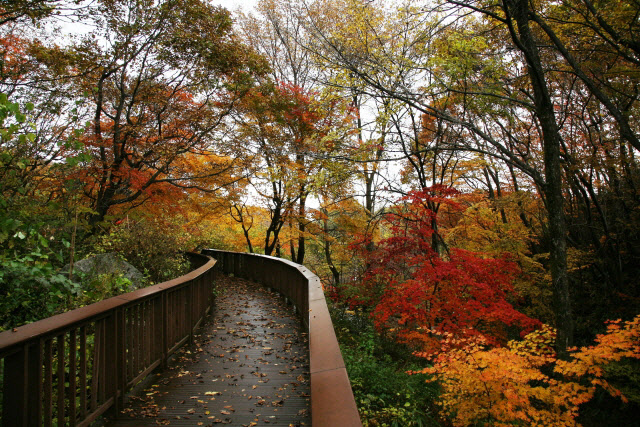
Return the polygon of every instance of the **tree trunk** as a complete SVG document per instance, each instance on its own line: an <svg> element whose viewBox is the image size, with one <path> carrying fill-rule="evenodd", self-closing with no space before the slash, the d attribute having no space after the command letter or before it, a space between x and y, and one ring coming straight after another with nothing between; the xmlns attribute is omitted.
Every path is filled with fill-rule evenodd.
<svg viewBox="0 0 640 427"><path fill-rule="evenodd" d="M243 231L248 247L249 254L250 253L254 253L254 252L250 238L249 233L243 223L242 225Z"/></svg>
<svg viewBox="0 0 640 427"><path fill-rule="evenodd" d="M304 188L300 196L298 218L298 246L297 257L293 260L299 264L303 264L305 255L305 246L306 240L304 235L306 228L305 218L306 216L306 194L304 194Z"/></svg>
<svg viewBox="0 0 640 427"><path fill-rule="evenodd" d="M291 261L296 262L296 249L295 247L293 238L290 238L289 241L290 251ZM288 223L290 233L293 237L293 229L294 231L292 220L290 217L289 221L289 225Z"/></svg>
<svg viewBox="0 0 640 427"><path fill-rule="evenodd" d="M322 209L322 211L325 216L323 220L324 244L324 249L326 261L329 268L332 274L333 280L333 285L336 286L340 283L340 274L338 270L335 266L332 259L331 250L331 245L329 239L328 211L326 209Z"/></svg>
<svg viewBox="0 0 640 427"><path fill-rule="evenodd" d="M573 325L567 268L567 245L566 238L567 230L564 212L564 205L562 187L562 170L560 154L560 143L561 139L555 117L554 108L548 89L537 48L537 44L529 26L529 0L504 0L503 6L508 20L513 41L524 54L528 67L528 72L533 88L535 110L542 130L545 179L544 190L549 226L551 273L553 284L553 301L557 333L556 350L559 357L567 358L567 348L573 344ZM511 25L511 17L515 18L517 33Z"/></svg>
<svg viewBox="0 0 640 427"><path fill-rule="evenodd" d="M282 227L284 222L281 211L281 202L277 202L272 214L271 222L268 227L266 232L265 241L265 247L264 251L265 255L272 255L275 248L278 257L280 256L279 233Z"/></svg>

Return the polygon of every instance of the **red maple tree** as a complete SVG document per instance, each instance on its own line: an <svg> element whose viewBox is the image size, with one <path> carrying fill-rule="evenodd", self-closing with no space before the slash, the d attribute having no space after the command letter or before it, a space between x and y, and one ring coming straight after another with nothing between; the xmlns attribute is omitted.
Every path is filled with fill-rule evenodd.
<svg viewBox="0 0 640 427"><path fill-rule="evenodd" d="M413 341L417 339L428 347L436 342L438 333L445 332L460 336L482 335L492 342L504 341L507 337L507 327L516 327L527 332L540 323L515 310L513 303L517 298L512 282L520 271L517 264L510 260L509 253L497 258L487 258L478 253L449 247L440 253L433 248L442 248L441 244L435 245L434 231L438 216L432 207L436 205L455 210L457 206L452 197L458 194L456 190L442 186L434 186L418 191L413 191L401 200L404 204L396 206L386 218L390 227L391 237L381 240L373 252L367 252L367 268L358 287L360 294L349 301L353 304L369 304L372 308L372 314L377 327L396 331L400 339Z"/></svg>

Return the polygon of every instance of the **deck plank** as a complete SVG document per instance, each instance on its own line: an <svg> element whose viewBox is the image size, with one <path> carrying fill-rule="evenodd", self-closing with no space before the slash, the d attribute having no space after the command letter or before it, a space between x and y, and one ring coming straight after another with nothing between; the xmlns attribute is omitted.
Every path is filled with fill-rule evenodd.
<svg viewBox="0 0 640 427"><path fill-rule="evenodd" d="M292 307L284 302L279 295L243 279L223 277L219 279L222 285L213 314L204 325L193 346L183 348L172 360L165 372L153 375L131 393L125 407L117 417L106 421L106 426L150 426L161 425L184 426L310 426L309 401L309 370L307 337Z"/></svg>

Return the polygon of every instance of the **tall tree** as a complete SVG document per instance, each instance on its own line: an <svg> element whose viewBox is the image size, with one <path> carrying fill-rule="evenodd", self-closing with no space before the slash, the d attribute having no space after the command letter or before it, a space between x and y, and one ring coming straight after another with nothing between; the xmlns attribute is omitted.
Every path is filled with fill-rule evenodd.
<svg viewBox="0 0 640 427"><path fill-rule="evenodd" d="M562 168L561 164L559 127L555 117L554 108L539 51L539 42L534 36L530 24L529 0L508 0L503 3L505 20L514 43L523 54L526 62L529 76L533 90L535 110L542 131L545 174L545 184L543 188L547 210L549 214L549 232L551 240L551 271L553 283L557 336L556 347L560 357L567 357L567 348L572 345L574 328L569 290L569 280L567 270L567 231L564 208Z"/></svg>
<svg viewBox="0 0 640 427"><path fill-rule="evenodd" d="M324 176L333 174L340 170L340 163L332 160L332 155L341 151L344 142L349 136L349 106L329 98L323 98L322 94L309 93L294 85L281 83L275 87L267 84L255 89L246 97L238 111L237 119L240 131L237 136L239 145L245 145L246 163L250 170L248 174L255 189L268 203L272 218L265 237L265 253L270 254L279 247L278 241L283 225L292 220L297 224L297 249L292 251L293 260L302 264L305 256L306 226L310 220L307 216L307 200L319 186L328 181Z"/></svg>
<svg viewBox="0 0 640 427"><path fill-rule="evenodd" d="M314 69L310 60L308 51L299 42L307 36L300 19L301 13L300 5L290 0L279 1L269 0L264 0L257 3L257 14L241 15L238 21L243 37L247 44L254 46L259 52L267 58L271 66L271 80L284 87L296 88L303 93L310 93L314 87L313 73ZM295 244L293 239L289 241L290 250L293 260L300 263L304 260L305 254L307 215L307 200L309 192L304 180L297 185L297 193L292 200L297 213L289 218L290 227L296 227L298 235ZM296 164L304 163L306 160L302 150L297 150ZM287 128L289 133L297 133L290 125L293 121L281 122Z"/></svg>
<svg viewBox="0 0 640 427"><path fill-rule="evenodd" d="M520 0L493 4L487 8L485 16L503 25L501 31L506 31L520 56L511 61L508 56L501 57L505 62L503 66L491 59L478 63L473 54L474 50L491 50L488 45L481 46L482 37L458 39L466 44L453 45L454 39L447 40L437 37L442 16L435 10L430 14L424 12L430 9L411 6L400 8L383 32L377 32L369 42L370 50L356 49L349 39L340 38L341 29L326 30L326 26L312 16L309 25L315 28L320 54L359 77L367 87L406 103L424 113L446 121L460 128L462 140L481 141L481 145L472 148L482 151L489 147L491 153L530 174L543 192L548 214L550 246L559 353L565 353L572 340L573 329L566 258L566 227L563 203L563 181L560 152L560 137L552 100L539 53L540 43L531 29L528 1ZM544 175L510 146L512 138L505 141L497 140L494 129L508 130L502 114L495 115L508 101L533 112L533 118L539 127L539 136L542 142ZM504 93L498 83L505 74L509 60L514 65L525 65L528 84L523 90L531 93L531 98L522 101L508 93ZM433 62L429 63L428 55L436 40L442 40L447 46L457 48L464 60L460 62L446 61L439 66L446 67L449 76L459 75L451 86L441 80ZM480 11L478 2L451 1L449 11L452 22L447 33L452 34L459 23L466 27L457 34L478 34L465 28L486 30L482 22L464 18L468 11ZM347 2L351 10L366 9L372 5L355 1ZM401 75L395 85L388 85L379 75ZM462 148L456 143L449 147ZM470 112L480 115L476 119Z"/></svg>
<svg viewBox="0 0 640 427"><path fill-rule="evenodd" d="M79 177L85 181L84 193L90 200L95 213L92 218L93 224L101 221L113 206L142 202L157 184L165 183L180 187L206 189L205 179L227 172L232 163L203 162L200 170L186 174L176 164L185 155L226 154L221 146L215 146L214 134L236 101L251 84L253 74L262 71L263 63L249 48L242 46L234 36L229 12L198 0L166 0L158 3L150 0L137 0L133 2L117 1L102 2L91 17L99 29L83 37L79 43L69 48L73 67L86 71L78 81L79 87L89 93L91 102L85 112L92 122L85 140L93 157Z"/></svg>

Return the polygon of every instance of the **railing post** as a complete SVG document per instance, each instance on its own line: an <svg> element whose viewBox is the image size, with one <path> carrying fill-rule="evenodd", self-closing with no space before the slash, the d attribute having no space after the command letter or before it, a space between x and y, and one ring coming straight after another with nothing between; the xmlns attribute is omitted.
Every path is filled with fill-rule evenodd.
<svg viewBox="0 0 640 427"><path fill-rule="evenodd" d="M207 273L207 281L208 287L207 285L208 292L207 297L208 301L208 305L213 311L214 299L213 290L214 282L216 275L215 271L211 270Z"/></svg>
<svg viewBox="0 0 640 427"><path fill-rule="evenodd" d="M42 371L43 363L42 356L42 343L40 339L36 343L28 348L28 367L30 375L28 375L27 390L27 407L30 409L28 425L33 426L38 426L41 424L42 412Z"/></svg>
<svg viewBox="0 0 640 427"><path fill-rule="evenodd" d="M105 345L104 349L105 363L104 367L105 395L105 399L114 398L114 404L117 399L118 372L117 367L118 363L117 346L117 324L116 313L114 311L111 315L105 319L104 330L104 339Z"/></svg>
<svg viewBox="0 0 640 427"><path fill-rule="evenodd" d="M25 345L18 351L4 358L4 381L2 413L3 426L37 426L41 425L42 409L42 352L39 340L36 344Z"/></svg>
<svg viewBox="0 0 640 427"><path fill-rule="evenodd" d="M9 425L9 420L13 420L16 426L26 426L26 402L27 376L26 361L27 353L26 346L19 351L9 356L5 357L4 364L3 417L3 425Z"/></svg>
<svg viewBox="0 0 640 427"><path fill-rule="evenodd" d="M163 305L163 299L161 295L153 300L153 319L154 331L153 329L154 337L153 341L154 345L153 354L153 358L163 360L163 348L165 347L165 343L163 341Z"/></svg>
<svg viewBox="0 0 640 427"><path fill-rule="evenodd" d="M67 390L67 398L69 402L69 406L68 410L69 414L69 427L76 427L77 415L76 391L77 387L76 383L77 363L77 330L75 329L69 331L69 386Z"/></svg>
<svg viewBox="0 0 640 427"><path fill-rule="evenodd" d="M167 364L168 354L168 330L169 324L168 313L168 309L167 292L163 292L161 295L161 311L162 345L162 369L166 370L168 366Z"/></svg>
<svg viewBox="0 0 640 427"><path fill-rule="evenodd" d="M115 313L116 325L116 372L114 376L116 379L116 391L115 412L119 413L124 406L124 396L127 383L126 378L126 358L125 335L125 308L118 308Z"/></svg>
<svg viewBox="0 0 640 427"><path fill-rule="evenodd" d="M194 297L194 281L190 281L188 285L188 292L187 305L186 310L188 315L187 318L187 325L189 329L189 345L194 345L194 337L193 328L194 324L193 317L193 309L195 304Z"/></svg>

